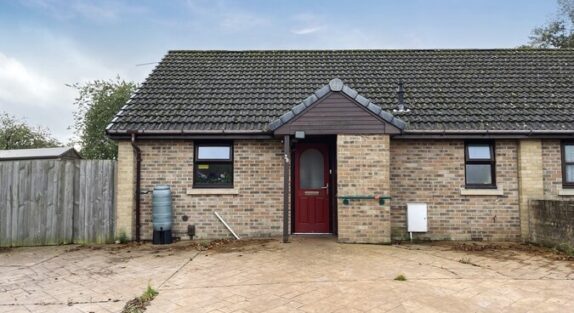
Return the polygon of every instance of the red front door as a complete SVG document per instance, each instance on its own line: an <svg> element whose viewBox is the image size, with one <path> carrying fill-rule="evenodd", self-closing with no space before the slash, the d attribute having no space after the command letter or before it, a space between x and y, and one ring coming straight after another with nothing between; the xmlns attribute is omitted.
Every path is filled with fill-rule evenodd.
<svg viewBox="0 0 574 313"><path fill-rule="evenodd" d="M297 144L295 151L295 210L294 214L295 220L295 233L330 233L329 216L329 156L327 144L313 144Z"/></svg>

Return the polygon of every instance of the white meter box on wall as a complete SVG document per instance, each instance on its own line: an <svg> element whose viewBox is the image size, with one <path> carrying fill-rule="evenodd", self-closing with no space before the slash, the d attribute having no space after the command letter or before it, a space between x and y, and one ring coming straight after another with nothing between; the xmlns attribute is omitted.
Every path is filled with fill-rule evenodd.
<svg viewBox="0 0 574 313"><path fill-rule="evenodd" d="M407 203L407 220L408 232L428 232L427 214L428 209L426 203Z"/></svg>

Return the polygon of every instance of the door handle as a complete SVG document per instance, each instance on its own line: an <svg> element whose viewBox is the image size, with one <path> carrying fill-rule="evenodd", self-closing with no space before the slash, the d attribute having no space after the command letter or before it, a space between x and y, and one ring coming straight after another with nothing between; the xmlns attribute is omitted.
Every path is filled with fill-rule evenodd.
<svg viewBox="0 0 574 313"><path fill-rule="evenodd" d="M329 188L329 184L327 182L326 186L320 187L320 189L328 189Z"/></svg>

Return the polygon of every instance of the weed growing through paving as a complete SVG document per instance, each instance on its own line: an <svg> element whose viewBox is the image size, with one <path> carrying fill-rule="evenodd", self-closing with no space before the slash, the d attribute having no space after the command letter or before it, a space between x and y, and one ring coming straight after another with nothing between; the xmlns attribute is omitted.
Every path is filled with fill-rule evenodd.
<svg viewBox="0 0 574 313"><path fill-rule="evenodd" d="M123 307L122 313L139 313L144 312L149 304L159 293L159 292L152 288L149 282L147 288L142 295L131 300Z"/></svg>
<svg viewBox="0 0 574 313"><path fill-rule="evenodd" d="M117 240L120 244L124 244L128 243L129 240L128 239L127 235L125 231L121 231L119 235Z"/></svg>
<svg viewBox="0 0 574 313"><path fill-rule="evenodd" d="M480 266L472 262L470 258L460 258L462 259L458 260L459 263L466 264L474 266L475 266L479 267L477 266Z"/></svg>
<svg viewBox="0 0 574 313"><path fill-rule="evenodd" d="M401 274L397 276L394 279L394 280L399 281L407 281L407 279L405 275Z"/></svg>
<svg viewBox="0 0 574 313"><path fill-rule="evenodd" d="M562 244L558 244L555 248L556 250L564 253L570 256L574 256L574 247L571 246L565 243L560 243Z"/></svg>

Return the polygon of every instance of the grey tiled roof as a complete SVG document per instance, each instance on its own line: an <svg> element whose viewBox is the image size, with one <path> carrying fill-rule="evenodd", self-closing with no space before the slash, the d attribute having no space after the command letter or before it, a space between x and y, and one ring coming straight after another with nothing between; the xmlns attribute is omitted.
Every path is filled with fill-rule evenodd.
<svg viewBox="0 0 574 313"><path fill-rule="evenodd" d="M110 134L134 130L150 133L206 132L269 132L269 124L291 110L311 94L337 77L387 112L393 112L397 105L396 83L404 81L406 106L411 112L393 114L406 122L405 132L432 130L574 130L574 50L524 49L501 49L497 50L356 50L284 51L170 51L163 59L130 101L118 114L108 128Z"/></svg>

